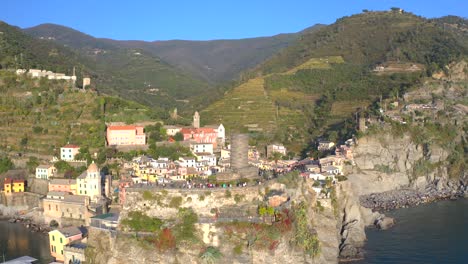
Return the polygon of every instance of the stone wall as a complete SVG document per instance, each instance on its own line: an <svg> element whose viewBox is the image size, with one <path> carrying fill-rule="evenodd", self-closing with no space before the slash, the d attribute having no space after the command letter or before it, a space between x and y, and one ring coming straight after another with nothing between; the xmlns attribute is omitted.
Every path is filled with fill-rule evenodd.
<svg viewBox="0 0 468 264"><path fill-rule="evenodd" d="M43 195L47 195L48 189L48 185L49 181L47 180L42 179L38 179L34 177L30 177L29 179L28 177L28 185L30 189L30 193L31 192Z"/></svg>

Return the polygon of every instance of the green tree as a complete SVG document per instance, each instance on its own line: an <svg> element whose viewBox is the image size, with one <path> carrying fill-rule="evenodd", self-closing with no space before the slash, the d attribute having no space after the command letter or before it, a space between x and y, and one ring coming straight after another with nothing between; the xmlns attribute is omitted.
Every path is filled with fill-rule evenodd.
<svg viewBox="0 0 468 264"><path fill-rule="evenodd" d="M5 172L13 168L14 166L14 165L10 158L9 158L5 156L4 157L0 157L0 174Z"/></svg>
<svg viewBox="0 0 468 264"><path fill-rule="evenodd" d="M177 132L174 136L174 138L173 136L174 140L179 141L183 141L184 139L184 137L182 133L181 132Z"/></svg>

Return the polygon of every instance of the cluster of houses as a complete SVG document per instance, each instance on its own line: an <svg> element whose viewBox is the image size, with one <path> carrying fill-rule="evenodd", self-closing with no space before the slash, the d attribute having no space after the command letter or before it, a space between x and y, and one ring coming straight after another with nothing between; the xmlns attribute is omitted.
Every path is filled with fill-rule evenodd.
<svg viewBox="0 0 468 264"><path fill-rule="evenodd" d="M76 81L76 76L74 73L72 76L68 76L63 73L55 73L51 71L42 70L38 69L28 69L30 70L22 69L17 69L16 72L17 75L22 75L26 74L32 78L46 78L50 80L61 80Z"/></svg>
<svg viewBox="0 0 468 264"><path fill-rule="evenodd" d="M154 158L143 155L121 165L128 171L113 188L111 177L102 173L96 163L91 163L83 173L75 179L58 178L57 169L52 165L39 165L36 169L35 178L48 182L48 191L42 202L44 219L46 223L56 222L61 228L49 232L50 252L56 261L68 263L83 262L85 258L86 241L88 232L84 226L109 230L115 230L118 224L119 214L109 212L109 206L112 196L118 193L119 204L124 205L128 188L136 184L163 184L173 181L186 181L192 177L203 178L224 171L230 167L231 145L225 146L226 139L224 125L200 127L200 115L196 112L193 118L193 127L165 126L169 139L179 133L183 135L183 144L190 147L191 155L174 160L162 157ZM266 157L262 158L259 151L254 147L249 147L247 156L250 164L264 170L270 170L282 173L296 169L301 171L301 176L311 178L320 183L313 187L321 198L326 198L328 193L321 191L327 188L329 181L335 181L335 177L343 174L343 167L346 161L353 162L353 154L351 148L352 140L348 140L346 144L337 146L331 141L320 141L317 149L323 151L335 150L335 154L320 159L288 160L282 160L287 154L286 146L277 143L266 146ZM107 130L107 145L111 146L146 145L146 136L144 132L144 127L136 125L108 125ZM4 189L7 194L19 192L24 192L27 184L25 180L7 178L4 183ZM60 149L60 159L69 162L76 162L76 156L79 152L80 147L72 144L67 144ZM280 153L280 159L275 153Z"/></svg>
<svg viewBox="0 0 468 264"><path fill-rule="evenodd" d="M48 186L48 192L46 196L43 200L43 211L44 221L47 223L54 221L61 226L69 226L64 228L60 228L49 232L50 251L55 260L67 263L73 263L78 260L81 262L85 262L85 256L87 229L83 226L90 226L94 218L98 218L108 213L108 207L112 193L112 181L110 176L102 174L96 163L92 163L77 179L50 179Z"/></svg>

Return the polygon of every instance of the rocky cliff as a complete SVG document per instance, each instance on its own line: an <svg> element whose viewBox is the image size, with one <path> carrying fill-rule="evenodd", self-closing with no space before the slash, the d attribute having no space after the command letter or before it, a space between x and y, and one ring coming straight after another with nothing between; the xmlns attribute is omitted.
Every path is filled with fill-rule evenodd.
<svg viewBox="0 0 468 264"><path fill-rule="evenodd" d="M182 243L172 250L162 251L155 249L155 244L136 239L134 233L125 232L123 228L117 232L112 232L91 228L88 253L91 263L109 263L113 264L128 263L205 263L201 255L209 246L216 247L220 255L216 262L237 263L336 263L338 255L339 235L335 213L330 201L323 201L321 212L316 207L315 193L311 187L312 183L308 179L300 182L293 188L288 188L283 184L271 182L258 187L234 188L228 190L220 189L186 190L149 190L135 189L129 192L121 217L125 219L133 211L141 211L150 216L165 219L172 219L177 217L177 207L190 207L197 214L199 222L196 226L196 236L201 240L196 243ZM293 243L295 232L294 223L284 221L284 225L271 225L241 223L247 218L255 219L259 202L267 202L269 200L273 203L282 202L281 210L293 207L303 201L305 205L305 223L320 241L320 253L313 257L298 246ZM212 222L215 212L219 217L216 223ZM268 198L268 193L273 194L274 198ZM240 219L239 223L234 219Z"/></svg>

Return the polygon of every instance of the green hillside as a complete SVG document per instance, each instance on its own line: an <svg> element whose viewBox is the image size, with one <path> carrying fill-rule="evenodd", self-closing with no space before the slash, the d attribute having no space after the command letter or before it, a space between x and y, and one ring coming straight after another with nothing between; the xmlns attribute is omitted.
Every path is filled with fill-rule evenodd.
<svg viewBox="0 0 468 264"><path fill-rule="evenodd" d="M454 30L444 30L439 23L410 14L391 12L369 12L339 19L335 23L313 32L304 33L298 41L258 67L250 73L254 80L263 80L263 91L260 87L246 86L250 81L228 92L222 100L211 105L206 111L209 120L221 121L238 130L249 124L256 123L262 128L261 132L266 139L271 141L275 140L283 142L297 150L297 145L310 142L318 137L324 136L334 140L348 138L355 132L354 113L369 108L375 109L380 98L392 98L409 90L418 85L425 76L442 68L450 62L461 58L467 55L466 35ZM263 98L278 111L268 111L256 118L257 114L250 114L250 109L241 106L247 102L258 100L260 95L252 96L248 94L247 87L263 93ZM374 67L380 64L390 65L398 69L382 75L372 71ZM237 119L237 123L231 121L232 112L243 118L249 113L251 118ZM223 107L230 103L236 107L230 106L230 113L223 113ZM276 121L276 129L260 120ZM414 63L420 68L412 71L406 69ZM237 95L242 92L243 98Z"/></svg>
<svg viewBox="0 0 468 264"><path fill-rule="evenodd" d="M75 50L79 54L84 66L94 69L92 77L92 86L107 94L115 95L138 102L157 109L169 109L177 107L182 110L186 108L191 109L191 105L183 102L196 97L201 93L209 94L213 87L204 81L196 79L166 63L153 54L142 49L122 45L117 41L96 38L66 27L52 24L45 24L24 30L28 34L40 39L47 39L49 44L58 45Z"/></svg>
<svg viewBox="0 0 468 264"><path fill-rule="evenodd" d="M0 149L6 151L24 151L48 155L57 154L60 147L68 142L90 147L95 150L102 149L105 145L105 122L112 121L126 122L130 123L140 121L155 121L155 113L145 106L113 97L99 96L94 92L87 92L71 89L70 84L64 81L41 79L34 79L18 76L12 71L0 70L0 121Z"/></svg>
<svg viewBox="0 0 468 264"><path fill-rule="evenodd" d="M316 25L297 33L281 34L274 36L232 40L193 41L177 40L148 42L144 41L120 41L108 39L99 39L67 27L51 24L43 24L35 27L24 29L26 33L38 38L51 38L56 42L81 51L92 56L96 51L105 50L115 51L121 49L143 51L147 56L159 58L183 72L188 73L196 79L203 80L212 84L235 79L242 72L257 65L292 43L302 34L306 32L313 32L324 25Z"/></svg>

